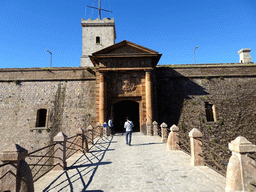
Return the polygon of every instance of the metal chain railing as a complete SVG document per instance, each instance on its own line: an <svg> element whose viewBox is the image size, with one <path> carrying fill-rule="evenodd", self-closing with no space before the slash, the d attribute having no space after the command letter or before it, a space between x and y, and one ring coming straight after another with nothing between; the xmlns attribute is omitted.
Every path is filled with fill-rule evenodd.
<svg viewBox="0 0 256 192"><path fill-rule="evenodd" d="M79 136L78 135L74 135L74 136L67 138L66 154L66 158L68 158L75 154L78 150L79 152L78 146L77 148L78 144L77 146L77 141L79 138Z"/></svg>
<svg viewBox="0 0 256 192"><path fill-rule="evenodd" d="M56 143L49 145L32 152L28 154L28 156L26 160L30 167L32 174L33 179L34 183L36 181L44 175L54 168L54 156L55 152L56 152L54 148L56 144Z"/></svg>
<svg viewBox="0 0 256 192"><path fill-rule="evenodd" d="M217 143L208 141L204 139L199 139L202 143L202 149L203 153L202 155L206 164L213 169L224 176L226 176L227 167L230 156L231 158L232 153L229 149L228 146L221 145Z"/></svg>
<svg viewBox="0 0 256 192"><path fill-rule="evenodd" d="M36 150L31 152L27 155L26 162L31 171L32 175L33 182L37 181L40 178L46 174L59 164L58 163L54 163L54 159L61 159L55 155L57 150L59 150L54 147L58 144L57 143L63 146L63 143L56 142L52 144ZM87 143L88 146L88 140L93 145L93 140L101 136L101 126L96 127L98 128L91 129L83 132L83 138L78 138L82 136L77 134L66 139L66 159L70 157L80 150L85 151L78 148L82 147L77 144L79 143L78 139L82 139L82 141ZM18 168L22 172L27 172L19 166L10 162L0 164L0 183L1 181L0 191L4 191L9 189L11 185L15 186L16 181L17 177L16 173ZM6 173L4 173L3 168L8 165L12 165L15 171L11 171L8 167ZM5 179L4 185L2 185L2 179ZM5 182L7 178L8 182ZM13 175L11 176L7 174Z"/></svg>
<svg viewBox="0 0 256 192"><path fill-rule="evenodd" d="M190 155L191 154L190 139L187 134L183 133L180 133L179 136L179 143L178 143L180 147L181 150Z"/></svg>
<svg viewBox="0 0 256 192"><path fill-rule="evenodd" d="M98 136L99 138L101 134L100 135L101 131L101 125L100 127L96 127L93 131L93 134L95 140ZM85 132L87 132L86 130Z"/></svg>

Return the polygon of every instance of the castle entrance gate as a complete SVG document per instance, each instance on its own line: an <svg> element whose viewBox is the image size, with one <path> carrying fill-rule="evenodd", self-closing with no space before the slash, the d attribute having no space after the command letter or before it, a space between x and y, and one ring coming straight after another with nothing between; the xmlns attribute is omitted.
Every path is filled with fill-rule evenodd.
<svg viewBox="0 0 256 192"><path fill-rule="evenodd" d="M139 118L140 120L139 111L139 103L135 102L136 101L125 100L123 101L121 101L114 104L114 114L113 112L114 128L115 132L124 132L124 124L126 120L126 117L130 117L130 120L134 123L134 127L133 131L140 131L140 123Z"/></svg>
<svg viewBox="0 0 256 192"><path fill-rule="evenodd" d="M96 70L96 122L98 122L102 125L103 123L108 121L109 118L113 118L117 131L124 131L120 124L124 123L126 116L129 116L134 123L136 130L142 130L142 125L144 125L148 122L153 122L154 118L152 101L154 100L153 87L153 74L154 68L157 64L161 56L162 55L157 52L128 41L123 41L94 53L90 57L90 58Z"/></svg>

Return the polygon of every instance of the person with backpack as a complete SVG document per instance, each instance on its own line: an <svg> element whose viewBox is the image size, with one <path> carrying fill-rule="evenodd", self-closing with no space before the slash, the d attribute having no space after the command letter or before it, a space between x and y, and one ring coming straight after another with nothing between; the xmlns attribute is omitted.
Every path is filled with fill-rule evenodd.
<svg viewBox="0 0 256 192"><path fill-rule="evenodd" d="M132 121L130 121L129 117L126 117L126 121L124 125L124 129L126 129L126 145L131 146L131 142L132 134L133 129L131 129L135 126L134 125Z"/></svg>

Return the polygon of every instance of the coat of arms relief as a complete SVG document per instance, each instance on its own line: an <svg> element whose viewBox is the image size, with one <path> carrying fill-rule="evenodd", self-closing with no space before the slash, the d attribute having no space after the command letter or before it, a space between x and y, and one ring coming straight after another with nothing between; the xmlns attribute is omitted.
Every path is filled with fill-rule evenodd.
<svg viewBox="0 0 256 192"><path fill-rule="evenodd" d="M137 84L136 77L135 77L132 75L125 74L125 75L115 78L115 82L114 80L116 87L113 89L117 92L115 93L121 94L125 94L130 93L135 91L137 87Z"/></svg>

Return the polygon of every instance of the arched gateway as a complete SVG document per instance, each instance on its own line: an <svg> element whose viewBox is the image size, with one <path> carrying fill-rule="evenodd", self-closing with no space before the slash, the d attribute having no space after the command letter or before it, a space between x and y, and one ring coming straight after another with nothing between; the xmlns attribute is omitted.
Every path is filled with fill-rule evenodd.
<svg viewBox="0 0 256 192"><path fill-rule="evenodd" d="M135 102L137 101L124 100L114 104L114 112L113 116L115 132L124 132L124 122L126 121L126 117L130 117L134 124L134 131L140 131L140 127L139 103Z"/></svg>
<svg viewBox="0 0 256 192"><path fill-rule="evenodd" d="M161 56L162 55L157 52L128 41L123 41L94 53L89 57L96 68L96 121L102 123L113 117L115 126L119 125L118 131L122 131L119 121L124 121L125 116L129 115L134 122L137 130L141 130L142 125L148 121L152 123L154 115L153 110L154 105L152 104L154 94L153 93L152 86L153 71Z"/></svg>

